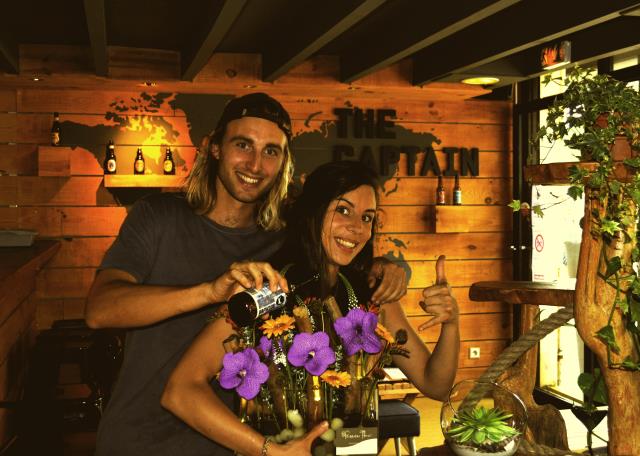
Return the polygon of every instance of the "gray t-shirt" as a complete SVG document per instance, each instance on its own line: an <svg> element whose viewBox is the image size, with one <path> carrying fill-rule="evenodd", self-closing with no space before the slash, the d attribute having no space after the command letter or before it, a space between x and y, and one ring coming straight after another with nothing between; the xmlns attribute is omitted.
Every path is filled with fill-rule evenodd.
<svg viewBox="0 0 640 456"><path fill-rule="evenodd" d="M232 229L218 225L206 217L197 215L190 209L182 195L165 193L142 199L134 205L123 224L118 237L103 259L100 269L117 268L132 274L140 284L173 285L193 285L213 280L225 272L233 261L250 259L261 261L271 256L281 246L281 234L262 230L257 227L245 229ZM219 446L192 429L161 406L160 398L168 377L186 349L214 311L211 306L152 325L127 331L124 360L113 395L101 420L98 432L97 456L115 455L120 456L151 454L155 456L171 455L208 456L232 454L229 450ZM233 392L221 390L214 381L212 386L229 407L233 405Z"/></svg>

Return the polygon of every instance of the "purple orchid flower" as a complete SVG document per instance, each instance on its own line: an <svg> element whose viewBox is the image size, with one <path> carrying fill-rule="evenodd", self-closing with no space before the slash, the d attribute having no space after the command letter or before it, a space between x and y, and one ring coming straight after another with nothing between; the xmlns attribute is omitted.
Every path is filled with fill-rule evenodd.
<svg viewBox="0 0 640 456"><path fill-rule="evenodd" d="M260 362L258 354L253 348L248 348L244 350L236 353L228 353L223 356L223 368L220 373L219 382L222 387L226 389L235 389L240 396L248 400L253 399L258 393L262 384L266 382L269 376L268 368L265 364Z"/></svg>
<svg viewBox="0 0 640 456"><path fill-rule="evenodd" d="M304 366L307 371L312 375L321 375L327 369L329 365L335 362L335 353L330 346L329 336L324 332L320 331L312 334L306 333L300 333L295 335L287 357L291 365L298 367Z"/></svg>
<svg viewBox="0 0 640 456"><path fill-rule="evenodd" d="M371 354L378 353L381 349L381 343L375 332L378 320L378 316L371 312L367 312L359 308L356 308L349 311L347 316L337 319L334 324L334 328L336 332L342 340L345 348L346 353L349 357L361 350Z"/></svg>
<svg viewBox="0 0 640 456"><path fill-rule="evenodd" d="M269 359L271 355L272 346L272 341L268 338L266 336L262 336L260 339L259 343L259 347L263 353L265 358Z"/></svg>

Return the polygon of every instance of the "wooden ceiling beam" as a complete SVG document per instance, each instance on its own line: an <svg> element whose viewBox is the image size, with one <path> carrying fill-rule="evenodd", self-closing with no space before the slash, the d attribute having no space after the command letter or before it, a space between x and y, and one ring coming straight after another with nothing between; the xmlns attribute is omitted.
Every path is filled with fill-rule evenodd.
<svg viewBox="0 0 640 456"><path fill-rule="evenodd" d="M108 76L107 38L106 29L106 20L104 0L84 0L84 7L87 26L96 75L106 77Z"/></svg>
<svg viewBox="0 0 640 456"><path fill-rule="evenodd" d="M332 18L332 25L310 33L307 29L319 23L314 21L299 21L298 30L288 30L284 37L287 42L280 46L271 46L272 52L265 53L263 57L263 80L267 82L273 82L292 68L310 57L324 46L349 29L388 0L364 0L356 7L347 11L338 11L338 7L333 9L337 12L336 18ZM306 37L302 39L291 39L296 36Z"/></svg>
<svg viewBox="0 0 640 456"><path fill-rule="evenodd" d="M187 81L192 81L207 63L229 30L240 14L248 0L225 0L220 11L200 45L188 56L186 52L182 52L182 72L181 79Z"/></svg>
<svg viewBox="0 0 640 456"><path fill-rule="evenodd" d="M581 0L568 0L561 2L554 0L540 0L535 2L520 2L450 36L420 51L413 56L414 68L413 83L417 85L441 79L453 73L470 73L474 68L519 52L532 47L619 17L621 11L640 5L640 2L632 0L621 0L614 2L585 2Z"/></svg>
<svg viewBox="0 0 640 456"><path fill-rule="evenodd" d="M351 49L341 56L341 82L350 83L412 55L420 50L500 11L522 0L500 0L492 2L464 2L457 8L448 7L439 9L430 2L417 2L410 0L402 5L400 1L393 5L398 11L390 11L395 17L388 22L396 25L370 31L366 47L361 46Z"/></svg>
<svg viewBox="0 0 640 456"><path fill-rule="evenodd" d="M19 61L18 44L13 38L7 30L5 26L0 29L0 69L4 69L7 73L18 74L19 72Z"/></svg>

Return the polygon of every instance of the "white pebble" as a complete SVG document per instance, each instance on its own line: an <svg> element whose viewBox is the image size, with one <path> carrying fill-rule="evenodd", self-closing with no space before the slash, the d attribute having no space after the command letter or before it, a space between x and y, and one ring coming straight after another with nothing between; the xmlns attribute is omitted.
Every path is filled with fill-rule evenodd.
<svg viewBox="0 0 640 456"><path fill-rule="evenodd" d="M298 428L303 426L304 422L302 417L298 411L299 410L289 410L287 413L287 417L289 421L294 427Z"/></svg>
<svg viewBox="0 0 640 456"><path fill-rule="evenodd" d="M334 429L329 429L323 433L320 437L323 440L327 442L330 442L334 440L336 435Z"/></svg>
<svg viewBox="0 0 640 456"><path fill-rule="evenodd" d="M340 418L334 418L331 420L330 427L330 428L336 431L342 429L344 425L344 421Z"/></svg>

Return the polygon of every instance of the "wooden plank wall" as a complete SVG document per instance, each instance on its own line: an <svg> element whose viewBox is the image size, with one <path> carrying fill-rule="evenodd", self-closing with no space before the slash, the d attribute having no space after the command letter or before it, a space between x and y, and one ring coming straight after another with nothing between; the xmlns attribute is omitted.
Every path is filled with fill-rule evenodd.
<svg viewBox="0 0 640 456"><path fill-rule="evenodd" d="M510 152L510 107L506 102L443 100L428 102L416 100L411 89L393 91L393 97L337 98L318 93L304 99L286 94L286 83L274 88L271 94L282 101L293 117L296 134L320 129L324 122L335 120L334 107L392 108L397 110L396 124L416 133L429 133L441 140L435 151L444 170L444 155L440 149L447 146L478 147L480 151L480 177L461 177L464 206L452 208L435 208L435 176L407 176L405 156L401 157L398 173L386 182L379 223L377 251L404 260L411 271L410 290L402 302L414 327L426 320L418 304L421 288L433 284L435 276L435 260L440 253L447 255L447 275L461 308L462 348L460 359L460 378L477 377L504 347L511 336L510 310L498 302L476 303L468 300L468 286L478 280L506 280L511 278L511 264L509 250L511 228L509 212L505 205L511 199ZM106 107L115 100L137 97L139 93L58 89L0 89L0 169L7 175L0 177L0 228L36 229L42 238L61 239L62 249L37 278L35 300L38 329L48 328L55 319L82 318L88 290L103 254L113 240L127 211L102 184L100 161L87 151L87 145L59 149L61 163L70 156L69 176L38 176L38 148L42 149L42 157L52 153L47 147L53 110L61 112L61 120L93 125L104 123ZM170 117L174 125L181 125L180 147L188 165L195 148L189 139L186 114L163 106L158 112L127 112L132 117L146 115ZM437 339L439 329L433 328L423 334L425 342L432 346ZM468 349L473 345L481 348L481 359L468 359ZM119 162L128 164L134 145L118 156ZM453 180L447 177L445 185L450 198ZM419 153L416 169L420 169L425 153Z"/></svg>

